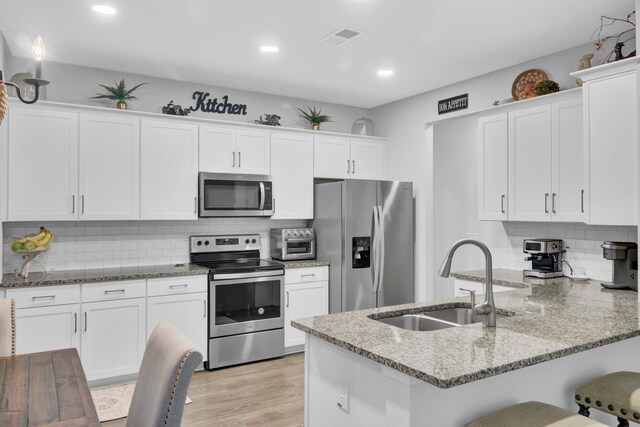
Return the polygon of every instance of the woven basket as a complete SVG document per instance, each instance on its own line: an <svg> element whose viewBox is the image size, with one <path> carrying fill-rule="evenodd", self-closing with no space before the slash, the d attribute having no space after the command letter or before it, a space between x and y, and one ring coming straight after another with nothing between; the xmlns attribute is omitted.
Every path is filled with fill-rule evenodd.
<svg viewBox="0 0 640 427"><path fill-rule="evenodd" d="M8 97L6 87L3 82L4 81L0 80L0 124L1 124L3 120L7 110L7 99Z"/></svg>

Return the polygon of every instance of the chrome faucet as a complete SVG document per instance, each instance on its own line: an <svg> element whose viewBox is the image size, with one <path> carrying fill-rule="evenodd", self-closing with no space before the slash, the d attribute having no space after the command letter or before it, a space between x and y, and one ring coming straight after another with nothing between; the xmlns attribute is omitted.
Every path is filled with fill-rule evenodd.
<svg viewBox="0 0 640 427"><path fill-rule="evenodd" d="M486 245L479 241L471 239L465 239L455 242L449 250L445 259L439 271L440 277L449 277L451 268L452 259L454 254L459 247L469 244L476 246L482 250L485 256L486 266L486 274L484 290L485 297L482 304L472 305L473 314L486 316L484 320L484 324L489 327L496 327L496 311L493 292L492 281L492 257L489 249Z"/></svg>

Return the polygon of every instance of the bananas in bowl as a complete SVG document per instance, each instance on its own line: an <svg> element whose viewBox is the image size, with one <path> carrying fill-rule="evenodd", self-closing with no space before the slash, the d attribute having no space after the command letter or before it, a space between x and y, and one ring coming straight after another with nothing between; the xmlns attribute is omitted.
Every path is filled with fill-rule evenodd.
<svg viewBox="0 0 640 427"><path fill-rule="evenodd" d="M40 233L30 236L21 237L17 236L11 236L9 240L12 251L16 253L22 253L43 252L49 249L50 244L53 238L53 234L44 227L40 227Z"/></svg>

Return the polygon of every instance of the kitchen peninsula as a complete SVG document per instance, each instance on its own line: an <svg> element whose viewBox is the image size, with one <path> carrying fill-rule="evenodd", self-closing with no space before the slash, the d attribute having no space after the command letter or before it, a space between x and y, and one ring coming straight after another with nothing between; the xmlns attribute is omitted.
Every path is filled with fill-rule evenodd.
<svg viewBox="0 0 640 427"><path fill-rule="evenodd" d="M294 321L293 326L307 333L305 373L305 426L460 426L484 414L508 405L529 400L538 400L574 410L573 389L581 383L602 374L620 370L640 370L640 322L637 293L630 291L614 291L603 289L597 281L573 282L567 278L552 283L497 293L495 299L499 315L496 328L488 328L478 323L426 332L406 330L380 322L375 319L452 307L468 307L467 299L462 298L328 315Z"/></svg>

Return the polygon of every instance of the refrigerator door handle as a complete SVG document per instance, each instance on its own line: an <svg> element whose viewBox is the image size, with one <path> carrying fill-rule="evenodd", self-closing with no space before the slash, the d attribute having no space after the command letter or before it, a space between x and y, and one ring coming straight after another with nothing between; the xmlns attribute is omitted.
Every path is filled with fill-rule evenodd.
<svg viewBox="0 0 640 427"><path fill-rule="evenodd" d="M371 265L370 265L372 281L372 290L376 292L378 277L378 253L377 244L379 232L379 220L377 206L373 206L372 212L371 227L371 241L370 245L371 255Z"/></svg>
<svg viewBox="0 0 640 427"><path fill-rule="evenodd" d="M378 278L376 284L375 291L379 293L381 283L384 273L385 246L384 232L383 211L382 206L377 206L378 212L378 251Z"/></svg>

